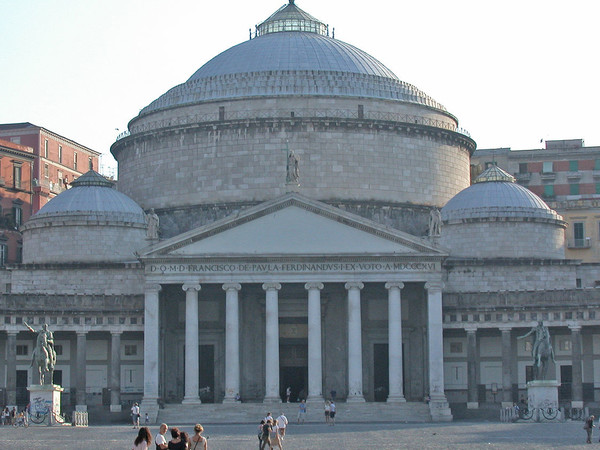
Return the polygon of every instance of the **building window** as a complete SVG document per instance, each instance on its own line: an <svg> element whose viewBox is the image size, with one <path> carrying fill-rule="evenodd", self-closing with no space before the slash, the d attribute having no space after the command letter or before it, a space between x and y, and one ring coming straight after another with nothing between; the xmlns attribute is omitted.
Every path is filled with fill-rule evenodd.
<svg viewBox="0 0 600 450"><path fill-rule="evenodd" d="M6 244L2 243L0 243L0 266L4 266L6 262L7 258L8 251L8 247Z"/></svg>
<svg viewBox="0 0 600 450"><path fill-rule="evenodd" d="M88 167L89 165L88 169L90 170L93 170L93 161L92 157L89 157L88 160Z"/></svg>
<svg viewBox="0 0 600 450"><path fill-rule="evenodd" d="M28 354L28 345L24 344L20 344L16 345L16 355L19 356L27 356Z"/></svg>
<svg viewBox="0 0 600 450"><path fill-rule="evenodd" d="M62 150L63 150L61 145L59 145L58 150L58 161L61 165L62 163Z"/></svg>
<svg viewBox="0 0 600 450"><path fill-rule="evenodd" d="M578 161L576 160L572 160L570 161L569 162L569 171L573 172L577 172L579 170L578 167Z"/></svg>
<svg viewBox="0 0 600 450"><path fill-rule="evenodd" d="M16 251L16 262L18 263L22 263L22 259L23 251L22 242L18 242L17 244Z"/></svg>
<svg viewBox="0 0 600 450"><path fill-rule="evenodd" d="M59 356L63 355L63 345L57 344L54 345L54 349L55 351L57 356Z"/></svg>
<svg viewBox="0 0 600 450"><path fill-rule="evenodd" d="M77 170L77 163L78 165L77 156L77 152L74 152L73 157L73 162L74 170Z"/></svg>
<svg viewBox="0 0 600 450"><path fill-rule="evenodd" d="M16 189L21 189L21 184L22 176L21 178L22 173L22 169L20 164L15 164L13 167L13 187Z"/></svg>
<svg viewBox="0 0 600 450"><path fill-rule="evenodd" d="M542 172L545 173L552 173L553 171L553 162L551 161L544 161L543 164Z"/></svg>
<svg viewBox="0 0 600 450"><path fill-rule="evenodd" d="M127 356L133 356L137 355L137 345L125 345L124 348L124 355Z"/></svg>
<svg viewBox="0 0 600 450"><path fill-rule="evenodd" d="M44 158L48 158L49 152L48 145L49 147L49 144L47 138L44 142Z"/></svg>
<svg viewBox="0 0 600 450"><path fill-rule="evenodd" d="M450 345L450 353L462 353L463 351L462 343L460 342L451 342Z"/></svg>
<svg viewBox="0 0 600 450"><path fill-rule="evenodd" d="M519 163L519 173L522 174L528 173L528 164L526 163Z"/></svg>
<svg viewBox="0 0 600 450"><path fill-rule="evenodd" d="M569 184L569 187L570 195L579 195L579 184Z"/></svg>
<svg viewBox="0 0 600 450"><path fill-rule="evenodd" d="M224 106L220 106L219 109L219 121L224 121L225 119L225 108Z"/></svg>
<svg viewBox="0 0 600 450"><path fill-rule="evenodd" d="M49 166L48 164L44 164L44 178L48 179L49 177Z"/></svg>
<svg viewBox="0 0 600 450"><path fill-rule="evenodd" d="M596 159L595 161L594 170L600 170L600 159Z"/></svg>
<svg viewBox="0 0 600 450"><path fill-rule="evenodd" d="M18 205L13 205L12 210L13 215L15 223L16 226L20 226L22 223L22 208Z"/></svg>
<svg viewBox="0 0 600 450"><path fill-rule="evenodd" d="M11 137L10 140L10 142L17 144L21 144L21 138L19 137Z"/></svg>
<svg viewBox="0 0 600 450"><path fill-rule="evenodd" d="M580 278L576 278L576 288L580 289L581 287L582 289L582 279Z"/></svg>
<svg viewBox="0 0 600 450"><path fill-rule="evenodd" d="M576 222L573 224L574 242L574 246L577 247L584 247L585 243L584 228L584 223L582 222Z"/></svg>
<svg viewBox="0 0 600 450"><path fill-rule="evenodd" d="M569 339L560 339L559 342L559 350L567 352L567 351L571 351L571 340Z"/></svg>
<svg viewBox="0 0 600 450"><path fill-rule="evenodd" d="M363 119L364 117L364 105L360 104L358 106L358 117L359 119Z"/></svg>
<svg viewBox="0 0 600 450"><path fill-rule="evenodd" d="M543 196L547 198L555 197L554 196L554 185L544 185L544 192Z"/></svg>

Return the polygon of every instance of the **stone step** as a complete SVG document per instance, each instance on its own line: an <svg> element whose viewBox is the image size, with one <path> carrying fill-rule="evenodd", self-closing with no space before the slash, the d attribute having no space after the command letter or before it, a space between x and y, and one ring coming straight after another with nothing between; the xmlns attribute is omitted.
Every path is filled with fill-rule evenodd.
<svg viewBox="0 0 600 450"><path fill-rule="evenodd" d="M170 425L177 425L199 423L215 424L226 423L258 423L270 411L275 418L283 412L290 422L296 422L298 413L298 403L233 403L231 404L203 404L199 405L167 404L164 409L158 411L157 423L165 422ZM431 415L427 404L419 402L393 403L342 403L336 403L336 421L347 423L376 421L381 422L431 422ZM324 417L323 403L312 404L308 403L306 422L324 422Z"/></svg>

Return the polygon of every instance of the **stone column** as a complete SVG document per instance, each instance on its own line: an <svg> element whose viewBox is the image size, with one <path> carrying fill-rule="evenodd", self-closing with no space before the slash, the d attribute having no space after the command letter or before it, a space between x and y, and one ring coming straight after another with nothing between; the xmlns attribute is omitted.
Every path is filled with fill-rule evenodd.
<svg viewBox="0 0 600 450"><path fill-rule="evenodd" d="M200 404L199 391L199 352L198 348L199 344L198 315L198 296L201 286L197 284L185 284L181 287L186 293L185 342L185 369L184 380L185 380L183 404Z"/></svg>
<svg viewBox="0 0 600 450"><path fill-rule="evenodd" d="M402 354L402 326L401 303L401 290L405 285L401 282L387 282L384 287L388 290L388 318L389 376L389 394L386 402L406 402L403 393L403 377Z"/></svg>
<svg viewBox="0 0 600 450"><path fill-rule="evenodd" d="M120 393L120 369L121 359L120 355L121 345L121 331L111 331L111 354L110 385L110 412L121 412Z"/></svg>
<svg viewBox="0 0 600 450"><path fill-rule="evenodd" d="M582 360L581 337L581 325L568 325L571 331L572 349L572 397L571 406L575 408L583 408L584 404L583 399L582 374Z"/></svg>
<svg viewBox="0 0 600 450"><path fill-rule="evenodd" d="M76 333L77 338L76 347L76 362L77 366L76 377L76 410L81 411L87 411L86 398L86 332L78 331Z"/></svg>
<svg viewBox="0 0 600 450"><path fill-rule="evenodd" d="M345 287L348 292L348 393L347 402L364 402L363 391L362 362L362 345L361 304L360 291L365 285L360 282L350 282L345 284Z"/></svg>
<svg viewBox="0 0 600 450"><path fill-rule="evenodd" d="M16 406L16 340L17 332L13 331L7 331L6 358L6 379L7 401L7 405Z"/></svg>
<svg viewBox="0 0 600 450"><path fill-rule="evenodd" d="M511 334L511 327L500 327L501 334L502 356L502 408L512 407L513 403L512 398L512 379L511 375L512 373L511 369L512 359Z"/></svg>
<svg viewBox="0 0 600 450"><path fill-rule="evenodd" d="M226 325L225 348L225 395L223 403L228 403L235 402L236 395L240 390L240 364L239 341L239 304L238 293L241 289L241 285L237 283L228 283L221 286L226 293Z"/></svg>
<svg viewBox="0 0 600 450"><path fill-rule="evenodd" d="M430 410L433 421L452 421L452 416L444 391L443 341L442 314L442 291L443 283L439 281L425 283L425 288L427 292L428 328L428 353Z"/></svg>
<svg viewBox="0 0 600 450"><path fill-rule="evenodd" d="M321 316L321 309L320 292L324 287L323 283L317 282L305 283L305 289L308 290L308 396L307 401L318 402L323 402L322 389L323 382L322 375L322 349Z"/></svg>
<svg viewBox="0 0 600 450"><path fill-rule="evenodd" d="M464 327L467 334L467 409L478 409L477 377L477 366L476 343L476 335L477 327Z"/></svg>
<svg viewBox="0 0 600 450"><path fill-rule="evenodd" d="M281 288L281 284L277 283L266 283L262 286L266 293L266 331L265 354L265 393L264 402L280 402L281 400L279 393L279 350L278 299L278 292Z"/></svg>
<svg viewBox="0 0 600 450"><path fill-rule="evenodd" d="M158 412L159 368L159 292L162 287L158 284L146 284L145 289L144 316L144 395L141 407L142 410L149 413L151 423L155 422Z"/></svg>

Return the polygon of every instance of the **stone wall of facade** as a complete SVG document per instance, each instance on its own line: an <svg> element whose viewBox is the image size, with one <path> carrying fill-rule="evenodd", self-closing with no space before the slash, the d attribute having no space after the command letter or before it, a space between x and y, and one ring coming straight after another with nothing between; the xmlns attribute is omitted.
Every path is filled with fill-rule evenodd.
<svg viewBox="0 0 600 450"><path fill-rule="evenodd" d="M28 264L91 262L124 261L137 261L134 252L147 245L145 225L139 224L125 224L117 222L103 221L71 220L62 222L58 219L52 219L48 221L31 223L24 231L23 246L23 263Z"/></svg>
<svg viewBox="0 0 600 450"><path fill-rule="evenodd" d="M458 260L447 260L445 264L446 274L444 292L481 292L514 290L519 291L555 289L574 289L576 285L576 265L562 260L535 260L527 259L519 260L515 259L511 260L502 259L488 260L473 260L464 261Z"/></svg>
<svg viewBox="0 0 600 450"><path fill-rule="evenodd" d="M144 295L144 276L142 267L139 263L127 264L75 264L54 264L40 265L36 264L24 265L18 270L12 272L11 285L12 293L52 295L56 294L65 295L79 294L94 295Z"/></svg>
<svg viewBox="0 0 600 450"><path fill-rule="evenodd" d="M111 149L119 162L119 190L132 198L144 208L160 208L222 202L263 201L285 193L287 145L300 157L300 193L319 200L378 201L440 206L469 184L469 152L472 141L459 133L442 128L441 124L455 121L452 117L430 108L402 104L398 106L418 114L438 116L441 127L395 122L391 115L388 120L374 120L351 117L319 117L317 111L349 109L355 116L359 101L354 99L352 107L338 99L261 99L223 103L226 113L234 105L241 110L261 111L260 102L274 111L287 110L286 118L276 116L253 118L180 124L178 120L198 114L192 107L163 111L163 129L134 134L115 143ZM394 108L394 102L364 101L365 110ZM298 117L303 108L311 111L312 117ZM210 104L213 112L219 104ZM298 109L298 116L290 117Z"/></svg>
<svg viewBox="0 0 600 450"><path fill-rule="evenodd" d="M510 221L498 219L498 221L488 220L447 224L443 226L440 244L449 249L453 257L480 258L551 258L564 259L564 228L552 222L528 221L518 218Z"/></svg>

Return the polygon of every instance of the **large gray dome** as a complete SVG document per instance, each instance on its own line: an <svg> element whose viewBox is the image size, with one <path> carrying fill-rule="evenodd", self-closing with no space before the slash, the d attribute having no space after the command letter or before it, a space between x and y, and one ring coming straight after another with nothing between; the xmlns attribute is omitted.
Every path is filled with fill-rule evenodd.
<svg viewBox="0 0 600 450"><path fill-rule="evenodd" d="M142 115L166 108L213 100L268 96L308 95L320 96L367 97L402 101L424 105L446 112L443 106L414 86L399 80L395 74L375 58L358 48L329 36L326 25L306 13L291 2L283 7L257 27L256 37L228 49L207 62L190 77L187 82L173 88L141 111Z"/></svg>
<svg viewBox="0 0 600 450"><path fill-rule="evenodd" d="M47 203L30 220L38 220L67 215L72 217L101 220L115 220L124 222L145 224L145 214L141 207L130 198L114 189L111 182L95 171L91 170L71 183L72 188L63 192Z"/></svg>

